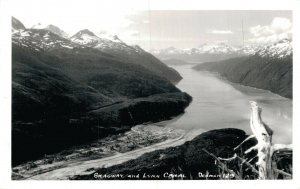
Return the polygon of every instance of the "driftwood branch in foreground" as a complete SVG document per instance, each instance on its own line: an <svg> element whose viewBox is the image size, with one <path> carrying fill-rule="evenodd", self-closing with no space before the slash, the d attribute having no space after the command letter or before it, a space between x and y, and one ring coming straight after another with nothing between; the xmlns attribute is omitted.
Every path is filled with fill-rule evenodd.
<svg viewBox="0 0 300 189"><path fill-rule="evenodd" d="M258 106L257 102L251 101L251 109L250 126L253 134L248 137L236 147L233 149L235 150L239 148L244 143L252 138L257 138L257 144L244 152L247 154L254 150L257 150L257 159L256 166L251 164L249 163L255 159L255 157L249 160L244 159L234 154L234 156L230 158L223 158L217 157L204 149L203 150L214 158L221 168L229 173L234 173L234 171L229 169L222 161L229 161L238 160L243 164L247 165L247 167L251 169L254 174L258 174L258 179L277 179L279 174L283 176L290 179L292 178L292 174L286 172L277 168L277 164L276 160L277 156L288 158L290 158L292 153L292 145L278 144L272 144L272 139L273 131L268 125L264 123L261 116L262 108ZM235 176L236 179L243 179L238 176ZM256 167L259 169L257 171Z"/></svg>
<svg viewBox="0 0 300 189"><path fill-rule="evenodd" d="M272 138L273 132L271 128L263 122L261 115L262 111L262 108L258 106L257 102L252 101L250 102L251 106L251 110L250 125L253 134L257 140L257 145L251 148L244 153L246 153L252 150L250 149L255 149L259 152L257 154L258 160L256 164L258 167L259 175L259 179L276 179L275 175L278 173L285 175L291 175L282 171L277 169L276 165L277 164L273 162L273 156L274 152L287 151L291 151L293 146L289 145L277 144L273 145L272 142Z"/></svg>

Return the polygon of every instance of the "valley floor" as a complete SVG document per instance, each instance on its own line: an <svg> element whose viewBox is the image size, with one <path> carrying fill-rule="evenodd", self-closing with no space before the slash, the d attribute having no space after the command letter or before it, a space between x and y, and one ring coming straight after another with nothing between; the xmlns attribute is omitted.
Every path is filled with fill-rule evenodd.
<svg viewBox="0 0 300 189"><path fill-rule="evenodd" d="M110 136L96 141L92 143L68 149L56 154L48 155L41 159L35 161L29 162L13 167L12 179L17 180L22 179L34 179L41 180L56 179L68 179L70 176L86 174L95 169L98 168L110 166L127 161L127 160L136 158L144 153L171 146L180 144L184 142L183 131L152 125L140 125L135 127L134 127L129 131L123 134Z"/></svg>

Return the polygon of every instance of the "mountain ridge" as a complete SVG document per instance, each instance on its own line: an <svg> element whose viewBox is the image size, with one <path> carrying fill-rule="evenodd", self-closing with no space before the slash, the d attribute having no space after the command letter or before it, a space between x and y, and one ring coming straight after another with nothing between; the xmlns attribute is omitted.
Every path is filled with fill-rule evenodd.
<svg viewBox="0 0 300 189"><path fill-rule="evenodd" d="M99 37L94 33L87 29L81 30L72 36L67 38L65 34L64 36L64 31L53 25L44 26L41 24L30 29L17 30L13 32L12 40L16 44L22 41L23 45L30 46L34 49L38 51L50 51L55 48L59 48L63 50L78 48L94 48L99 50L103 53L105 53L127 62L130 63L140 65L151 71L156 73L156 74L164 77L174 83L179 82L182 78L176 70L168 66L163 63L158 59L152 55L141 48L136 46L132 46L128 45L118 38L118 36L114 35L104 38ZM41 40L41 35L43 29L57 35L54 40L51 39L52 35L48 38L44 36L44 39ZM35 44L31 42L34 40ZM57 36L61 37L60 40Z"/></svg>
<svg viewBox="0 0 300 189"><path fill-rule="evenodd" d="M159 58L162 59L177 59L185 61L199 62L212 61L216 61L225 59L230 58L243 56L250 55L254 54L261 46L254 45L240 46L232 46L225 43L219 43L215 44L204 44L197 46L199 47L180 49L173 47L169 47L164 49L158 50L153 50L153 49L149 51Z"/></svg>
<svg viewBox="0 0 300 189"><path fill-rule="evenodd" d="M45 154L50 154L71 146L91 141L109 135L113 135L130 130L132 126L144 123L165 120L184 112L184 109L188 106L192 99L188 94L181 91L162 73L149 70L142 64L134 63L113 52L105 52L99 49L76 43L72 41L45 29L21 29L12 33L12 164L15 165L41 157ZM152 66L151 55L147 63ZM137 46L131 50L137 54ZM141 49L141 55L148 59ZM162 65L166 70L168 66ZM157 63L153 60L153 66Z"/></svg>
<svg viewBox="0 0 300 189"><path fill-rule="evenodd" d="M24 24L14 17L12 17L12 30L13 32L17 30L25 30L26 29L24 25Z"/></svg>
<svg viewBox="0 0 300 189"><path fill-rule="evenodd" d="M273 44L269 45L260 49L254 54L249 56L237 57L229 59L219 61L202 63L195 66L194 69L198 70L216 72L225 78L232 82L237 83L244 85L258 88L268 90L272 92L280 95L284 97L292 99L293 97L293 52L291 42L290 40L283 40Z"/></svg>

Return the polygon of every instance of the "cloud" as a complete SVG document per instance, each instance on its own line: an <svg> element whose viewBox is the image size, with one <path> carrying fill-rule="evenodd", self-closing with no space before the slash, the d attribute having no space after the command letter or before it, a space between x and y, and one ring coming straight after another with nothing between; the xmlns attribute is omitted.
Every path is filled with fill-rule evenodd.
<svg viewBox="0 0 300 189"><path fill-rule="evenodd" d="M290 19L279 17L275 17L272 21L270 25L266 25L264 26L258 25L250 28L250 33L251 33L253 37L248 40L248 42L253 43L274 43L280 40L285 39L291 39L292 37L292 24L290 20Z"/></svg>
<svg viewBox="0 0 300 189"><path fill-rule="evenodd" d="M290 20L286 18L277 17L275 18L274 18L271 24L271 28L278 32L284 32L290 30L292 26L292 24Z"/></svg>
<svg viewBox="0 0 300 189"><path fill-rule="evenodd" d="M127 32L127 35L132 36L139 36L140 34L140 32L136 30L131 30Z"/></svg>
<svg viewBox="0 0 300 189"><path fill-rule="evenodd" d="M136 30L131 30L131 29L129 30L125 30L121 32L118 32L117 34L122 40L127 42L140 39L141 38L143 38L143 35L142 37L140 32Z"/></svg>
<svg viewBox="0 0 300 189"><path fill-rule="evenodd" d="M291 39L292 37L292 33L283 33L279 34L274 34L269 36L265 36L253 38L249 39L248 42L253 43L274 43L281 40L286 39Z"/></svg>
<svg viewBox="0 0 300 189"><path fill-rule="evenodd" d="M230 30L212 30L207 33L216 34L232 34L234 33Z"/></svg>
<svg viewBox="0 0 300 189"><path fill-rule="evenodd" d="M250 33L254 35L256 37L266 36L273 35L275 32L276 31L272 30L270 26L264 26L258 25L250 28Z"/></svg>

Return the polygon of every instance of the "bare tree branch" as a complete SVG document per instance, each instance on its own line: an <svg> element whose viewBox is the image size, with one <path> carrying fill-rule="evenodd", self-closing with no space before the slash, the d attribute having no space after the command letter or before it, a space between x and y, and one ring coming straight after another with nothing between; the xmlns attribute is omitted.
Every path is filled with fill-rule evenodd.
<svg viewBox="0 0 300 189"><path fill-rule="evenodd" d="M245 151L244 153L247 154L254 150L258 150L259 146L256 145L252 147Z"/></svg>
<svg viewBox="0 0 300 189"><path fill-rule="evenodd" d="M278 169L274 169L274 171L279 173L280 174L284 175L285 176L292 177L292 175L283 171Z"/></svg>
<svg viewBox="0 0 300 189"><path fill-rule="evenodd" d="M248 137L237 146L234 148L234 150L238 149L241 145L252 138L255 138L255 135L251 135Z"/></svg>

